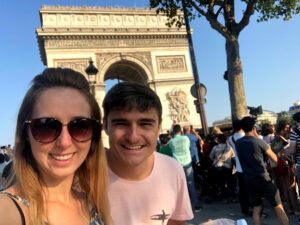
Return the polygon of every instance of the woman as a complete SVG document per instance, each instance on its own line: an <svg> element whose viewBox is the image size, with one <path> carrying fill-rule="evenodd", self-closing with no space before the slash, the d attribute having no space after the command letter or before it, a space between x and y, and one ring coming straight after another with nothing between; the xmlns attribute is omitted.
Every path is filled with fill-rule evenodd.
<svg viewBox="0 0 300 225"><path fill-rule="evenodd" d="M210 159L213 160L213 169L215 172L216 176L216 180L218 188L221 192L221 199L223 199L223 203L228 203L228 199L231 192L232 185L231 181L232 169L232 159L235 155L233 150L230 145L226 142L226 136L223 134L219 134L216 140L218 144L214 146L210 154Z"/></svg>
<svg viewBox="0 0 300 225"><path fill-rule="evenodd" d="M288 204L289 209L290 213L294 213L296 216L300 216L300 209L298 205L297 198L296 187L296 183L292 159L293 158L292 156L288 154L288 150L289 146L288 144L285 148L280 151L280 156L277 163L276 174L276 175L278 179L278 183L281 187L280 190L285 197ZM290 129L290 125L288 121L286 120L282 120L278 122L276 129L276 135L278 135L286 139L287 140L289 139Z"/></svg>
<svg viewBox="0 0 300 225"><path fill-rule="evenodd" d="M14 160L14 169L17 181L0 195L0 224L32 224L36 225L49 224L110 224L110 213L107 192L107 167L106 158L101 138L100 110L96 101L90 92L89 84L83 75L70 69L50 68L44 70L42 74L35 77L31 87L26 94L22 103L18 116L16 130Z"/></svg>

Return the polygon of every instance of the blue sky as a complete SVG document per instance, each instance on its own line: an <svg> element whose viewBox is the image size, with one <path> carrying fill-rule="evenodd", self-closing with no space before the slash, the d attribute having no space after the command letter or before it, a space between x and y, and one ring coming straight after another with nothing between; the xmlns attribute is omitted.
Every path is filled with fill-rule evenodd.
<svg viewBox="0 0 300 225"><path fill-rule="evenodd" d="M0 78L1 90L0 101L1 105L0 116L0 145L13 144L16 119L19 107L25 93L29 87L31 79L45 68L40 59L35 29L40 26L39 10L42 4L51 5L69 5L106 6L147 7L149 0L79 0L45 0L41 1L33 0L22 1L10 0L0 0L0 7ZM244 77L244 84L246 95L247 105L252 106L262 105L264 109L276 112L287 110L296 100L300 100L300 93L299 89L300 79L300 16L295 16L291 21L275 20L257 24L254 14L249 24L242 32L239 39L240 45L240 54L243 65ZM200 81L206 85L207 91L205 108L209 126L214 120L218 120L230 115L230 107L228 85L223 78L223 74L226 68L225 40L221 35L211 28L204 18L190 23L194 30L193 38ZM235 10L241 11L243 5L238 5Z"/></svg>

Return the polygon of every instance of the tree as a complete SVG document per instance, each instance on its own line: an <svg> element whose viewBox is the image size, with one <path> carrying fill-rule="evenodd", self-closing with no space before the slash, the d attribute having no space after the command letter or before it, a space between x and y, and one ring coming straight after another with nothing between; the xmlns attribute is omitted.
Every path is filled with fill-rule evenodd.
<svg viewBox="0 0 300 225"><path fill-rule="evenodd" d="M291 126L295 125L294 124L294 122L291 115L286 111L282 111L278 113L277 114L277 120L276 124L278 124L278 122L282 120L286 120L290 122Z"/></svg>
<svg viewBox="0 0 300 225"><path fill-rule="evenodd" d="M226 47L227 65L227 77L230 97L232 120L240 119L247 115L247 107L243 81L243 70L239 52L239 33L250 23L250 18L256 10L259 16L257 21L268 21L269 19L282 17L286 20L290 20L294 14L300 14L300 0L240 0L246 4L241 20L237 22L235 16L235 0L150 0L150 8L157 8L157 13L162 12L166 14L168 18L168 22L167 25L172 26L174 24L179 27L184 24L182 14L184 8L190 21L198 17L203 17L207 19L213 29L220 33L226 40L225 49Z"/></svg>

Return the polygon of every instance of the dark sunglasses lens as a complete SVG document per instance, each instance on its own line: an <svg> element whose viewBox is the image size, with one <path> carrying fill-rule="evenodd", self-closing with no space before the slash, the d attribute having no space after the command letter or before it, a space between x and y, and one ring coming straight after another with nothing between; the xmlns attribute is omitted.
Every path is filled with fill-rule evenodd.
<svg viewBox="0 0 300 225"><path fill-rule="evenodd" d="M76 119L70 122L68 126L68 128L69 132L73 139L74 139L79 142L82 142L90 140L93 136L94 130L94 121L90 119L82 118L78 119Z"/></svg>
<svg viewBox="0 0 300 225"><path fill-rule="evenodd" d="M40 119L35 119L31 121L30 127L32 135L36 141L43 143L49 143L55 140L59 135L61 131L61 127L62 127L61 123L53 118L42 118Z"/></svg>

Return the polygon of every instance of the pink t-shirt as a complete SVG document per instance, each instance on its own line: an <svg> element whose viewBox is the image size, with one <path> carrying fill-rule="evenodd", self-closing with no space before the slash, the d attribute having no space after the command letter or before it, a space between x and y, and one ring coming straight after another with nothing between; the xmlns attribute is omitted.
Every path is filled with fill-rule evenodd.
<svg viewBox="0 0 300 225"><path fill-rule="evenodd" d="M141 181L128 181L119 177L109 169L109 197L112 215L115 225L166 225L169 219L183 221L193 219L193 214L188 193L185 175L182 167L175 159L156 152L153 153L155 157L153 170L147 178Z"/></svg>

